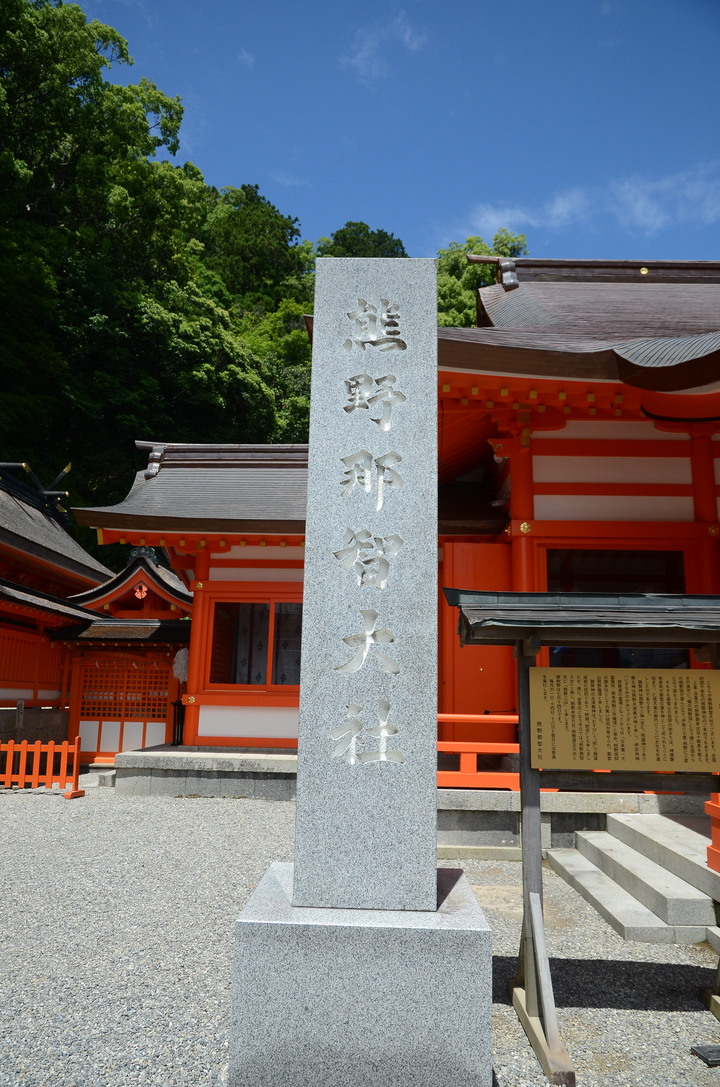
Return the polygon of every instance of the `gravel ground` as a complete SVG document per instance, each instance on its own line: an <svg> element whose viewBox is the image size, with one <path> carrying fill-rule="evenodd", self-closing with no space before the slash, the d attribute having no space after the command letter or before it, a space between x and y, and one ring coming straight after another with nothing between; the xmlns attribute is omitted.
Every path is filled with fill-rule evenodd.
<svg viewBox="0 0 720 1087"><path fill-rule="evenodd" d="M0 886L0 1087L97 1087L213 1085L226 1060L234 918L272 860L292 858L294 804L245 800L118 797L112 789L93 789L84 798L66 802L59 795L0 792L2 879ZM624 942L550 870L545 871L546 925L561 1035L577 1067L579 1087L720 1087L720 1069L710 1069L689 1052L693 1044L720 1044L720 1024L696 999L697 987L712 982L717 959L708 946L672 947ZM546 1082L505 994L505 980L513 973L521 923L520 864L472 861L463 864L492 925L494 947L494 1066L496 1087L542 1087Z"/></svg>

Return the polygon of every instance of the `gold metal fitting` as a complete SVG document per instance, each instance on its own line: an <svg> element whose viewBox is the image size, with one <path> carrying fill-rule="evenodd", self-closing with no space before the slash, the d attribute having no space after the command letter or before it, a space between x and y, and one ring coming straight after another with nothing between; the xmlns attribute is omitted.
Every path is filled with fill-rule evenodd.
<svg viewBox="0 0 720 1087"><path fill-rule="evenodd" d="M530 522L525 521L520 524L520 532L524 534L529 534L532 530L532 526Z"/></svg>

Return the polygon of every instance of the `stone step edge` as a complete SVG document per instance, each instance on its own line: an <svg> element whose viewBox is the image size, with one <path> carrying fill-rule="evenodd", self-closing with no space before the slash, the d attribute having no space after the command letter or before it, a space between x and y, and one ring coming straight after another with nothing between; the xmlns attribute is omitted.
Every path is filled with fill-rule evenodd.
<svg viewBox="0 0 720 1087"><path fill-rule="evenodd" d="M696 855L691 857L678 845L674 847L652 833L653 829L658 832L657 815L649 815L650 823L638 821L644 818L636 813L614 813L607 816L606 823L607 831L632 848L664 867L671 865L674 872L687 882L716 901L720 901L720 874L707 867L706 855L696 853L696 838L701 837L689 829L685 833L677 830L678 824L670 822L675 838L685 839ZM701 839L708 844L710 839Z"/></svg>
<svg viewBox="0 0 720 1087"><path fill-rule="evenodd" d="M669 925L715 925L715 912L713 900L708 895L606 831L578 831L574 837L578 851L625 890ZM681 918L680 913L690 915Z"/></svg>
<svg viewBox="0 0 720 1087"><path fill-rule="evenodd" d="M552 868L595 909L620 936L629 941L660 943L690 943L703 942L707 935L707 926L672 926L668 925L622 888L575 849L564 848L547 850L547 859Z"/></svg>

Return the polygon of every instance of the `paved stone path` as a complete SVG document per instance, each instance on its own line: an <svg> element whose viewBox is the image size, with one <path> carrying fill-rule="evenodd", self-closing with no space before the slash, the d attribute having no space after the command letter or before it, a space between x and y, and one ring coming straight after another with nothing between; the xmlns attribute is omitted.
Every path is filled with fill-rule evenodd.
<svg viewBox="0 0 720 1087"><path fill-rule="evenodd" d="M226 1057L233 920L272 860L292 859L294 806L291 802L117 796L113 789L94 789L81 800L65 801L57 795L0 793L0 1087L126 1087L196 1087L214 1085ZM720 1024L696 1001L697 986L710 983L718 959L707 945L668 947L624 942L550 870L544 872L547 935L562 1037L578 1069L578 1087L718 1087L720 1075L689 1052L693 1044L720 1044ZM546 1082L505 994L505 980L512 974L520 929L520 864L472 861L463 864L493 927L495 970L493 1021L496 1087L542 1087Z"/></svg>

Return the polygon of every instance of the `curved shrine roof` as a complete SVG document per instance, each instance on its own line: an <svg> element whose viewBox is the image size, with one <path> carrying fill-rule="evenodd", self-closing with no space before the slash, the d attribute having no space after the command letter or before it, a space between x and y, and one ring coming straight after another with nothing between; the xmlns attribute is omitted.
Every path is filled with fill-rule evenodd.
<svg viewBox="0 0 720 1087"><path fill-rule="evenodd" d="M661 392L682 391L708 392L720 389L720 283L584 282L521 282L516 290L508 291L500 284L479 289L481 327L470 329L439 328L439 353L441 365L453 369L587 380L618 380L635 387Z"/></svg>

